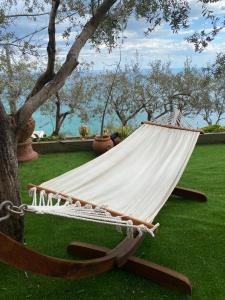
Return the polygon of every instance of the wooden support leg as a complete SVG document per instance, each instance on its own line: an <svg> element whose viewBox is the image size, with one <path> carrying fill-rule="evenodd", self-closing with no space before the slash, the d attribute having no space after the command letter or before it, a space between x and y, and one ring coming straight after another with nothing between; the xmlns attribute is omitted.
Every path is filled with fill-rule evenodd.
<svg viewBox="0 0 225 300"><path fill-rule="evenodd" d="M191 189L187 188L179 187L178 186L173 190L172 195L173 195L189 199L195 200L201 202L206 202L207 200L207 196L203 193L196 190Z"/></svg>
<svg viewBox="0 0 225 300"><path fill-rule="evenodd" d="M68 260L48 256L34 251L0 232L0 261L22 270L31 272L42 275L54 277L59 277L69 279L78 279L93 276L107 271L111 269L115 266L121 266L125 264L128 258L137 248L143 240L144 236L137 235L131 238L126 238L117 246L113 249L109 250L106 254L104 253L102 257L95 258L93 259L80 261Z"/></svg>
<svg viewBox="0 0 225 300"><path fill-rule="evenodd" d="M168 288L174 289L183 293L187 294L191 294L192 288L190 281L187 277L177 272L149 261L139 258L132 256L130 256L122 267L125 270L134 273ZM72 255L77 255L83 258L89 259L94 258L102 257L102 255L106 255L110 249L90 244L78 242L73 242L67 248L68 252Z"/></svg>

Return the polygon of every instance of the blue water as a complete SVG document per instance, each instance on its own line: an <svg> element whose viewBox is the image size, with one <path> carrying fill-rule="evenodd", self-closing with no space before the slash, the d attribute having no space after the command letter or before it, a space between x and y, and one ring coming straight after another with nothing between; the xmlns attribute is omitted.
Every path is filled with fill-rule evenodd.
<svg viewBox="0 0 225 300"><path fill-rule="evenodd" d="M79 127L82 125L87 125L89 129L89 135L94 135L100 133L101 120L94 118L90 119L87 123L83 123L81 119L75 114L71 115L64 122L60 131L63 134L67 136L79 136ZM46 135L50 135L53 131L55 122L54 118L49 116L43 115L38 111L32 115L36 121L36 126L35 130L45 130ZM187 121L191 124L193 128L202 128L208 124L203 120L201 116L190 117L192 118L187 117ZM118 127L122 125L115 115L110 115L112 116L107 115L105 122L104 127L107 128L109 124ZM139 126L141 122L147 119L146 113L141 112L134 119L129 122L129 124L135 127ZM181 71L184 68L173 68L172 71L175 74ZM143 68L142 72L145 74L148 70ZM93 74L97 74L101 71L93 71Z"/></svg>
<svg viewBox="0 0 225 300"><path fill-rule="evenodd" d="M67 118L64 122L61 128L60 133L66 136L79 136L79 127L82 125L87 125L87 126L89 130L89 135L95 135L100 133L101 122L100 118L99 120L94 118L85 123L81 121L81 119L75 114L73 114L73 115ZM36 120L35 130L44 130L44 131L46 135L50 135L53 131L55 122L54 117L43 115L38 111L33 114L33 118ZM110 124L118 127L119 123L115 116L107 116L106 119L105 124L105 128ZM133 120L132 124L135 126L135 122Z"/></svg>
<svg viewBox="0 0 225 300"><path fill-rule="evenodd" d="M74 114L65 119L60 132L66 136L79 136L79 127L82 125L87 125L89 129L89 135L94 135L100 133L101 121L99 117L99 119L95 118L90 119L87 123L83 123L81 119L75 114ZM44 115L39 111L38 111L33 114L33 118L34 118L36 122L35 131L43 130L46 135L50 135L53 131L55 122L54 117L50 116ZM193 128L202 128L208 124L203 120L201 116L190 117L192 118L187 117L188 122L192 125ZM110 128L111 126L118 127L122 125L115 115L107 115L104 126L106 129L110 124ZM128 124L134 127L138 127L142 121L147 119L146 113L141 112L132 120ZM172 71L175 75L178 72L182 71L182 68L173 68ZM9 109L7 101L3 101L7 111L9 111ZM101 71L95 70L97 71L93 71L93 74L97 74ZM147 72L147 69L143 69L142 72L145 73ZM222 124L225 125L225 121L222 122Z"/></svg>
<svg viewBox="0 0 225 300"><path fill-rule="evenodd" d="M79 136L79 127L82 125L87 125L89 129L89 135L94 135L100 133L101 119L94 119L96 118L90 119L87 123L83 123L79 117L74 114L72 116L65 120L60 131L63 134L67 136ZM35 130L44 130L46 135L50 135L54 128L54 118L49 116L43 115L38 111L33 114L33 116L36 122ZM203 127L207 125L200 115L192 118L187 117L187 121L195 128L199 128ZM132 126L137 127L142 121L146 120L146 114L142 112L137 115L135 119L128 123L132 125ZM108 126L113 124L116 127L120 126L119 120L113 115L106 117L105 126L103 127L107 128Z"/></svg>

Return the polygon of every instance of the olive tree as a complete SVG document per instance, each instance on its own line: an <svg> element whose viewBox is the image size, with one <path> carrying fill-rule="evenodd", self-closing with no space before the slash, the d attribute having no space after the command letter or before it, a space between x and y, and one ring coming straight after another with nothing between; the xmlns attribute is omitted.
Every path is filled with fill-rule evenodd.
<svg viewBox="0 0 225 300"><path fill-rule="evenodd" d="M31 89L35 79L35 74L31 74L33 73L36 65L35 62L31 62L27 61L27 57L22 54L19 60L12 46L6 45L1 49L0 56L0 86L1 84L0 91L2 96L5 100L9 109L10 114L15 114L19 106L24 102L29 91Z"/></svg>
<svg viewBox="0 0 225 300"><path fill-rule="evenodd" d="M75 114L87 123L89 117L87 113L86 114L87 107L93 97L95 90L96 85L95 80L93 76L90 72L90 68L89 64L82 65L76 69L70 78L65 84L63 88L50 98L40 109L43 115L49 115L55 119L55 123L52 135L55 136L59 135L62 126L66 118L73 117Z"/></svg>
<svg viewBox="0 0 225 300"><path fill-rule="evenodd" d="M192 104L193 108L197 114L199 114L207 124L207 125L218 124L225 118L225 81L224 77L219 74L215 75L212 71L214 69L208 66L207 68L201 70L199 75L200 89L199 95Z"/></svg>
<svg viewBox="0 0 225 300"><path fill-rule="evenodd" d="M126 126L128 122L136 116L138 112L142 109L141 94L141 86L142 76L140 71L138 62L127 64L123 67L120 66L120 59L115 70L107 70L101 73L98 77L95 96L96 102L94 106L94 115L104 117L105 113L109 116L116 116L120 122L122 126Z"/></svg>
<svg viewBox="0 0 225 300"><path fill-rule="evenodd" d="M159 60L151 62L147 73L143 75L142 94L143 111L147 113L148 120L157 119L167 113L174 110L175 107L181 107L182 103L182 110L184 115L190 114L194 112L193 103L197 102L200 92L199 77L199 73L197 69L191 65L191 61L188 59L185 60L183 71L174 74L170 66L172 64L169 62L164 62L164 63Z"/></svg>
<svg viewBox="0 0 225 300"><path fill-rule="evenodd" d="M170 106L171 100L175 92L174 87L174 77L170 68L170 62L163 63L159 60L150 63L147 73L143 75L143 78L141 92L141 99L143 107L143 111L147 113L147 120L157 119L159 117L168 112L171 108Z"/></svg>
<svg viewBox="0 0 225 300"><path fill-rule="evenodd" d="M127 64L123 69L119 68L118 72L116 75L111 72L110 76L115 76L115 84L116 88L113 91L112 96L110 100L110 105L112 109L123 126L126 126L128 122L135 117L142 108L141 95L141 85L142 77L140 71L138 62L133 62L135 63Z"/></svg>

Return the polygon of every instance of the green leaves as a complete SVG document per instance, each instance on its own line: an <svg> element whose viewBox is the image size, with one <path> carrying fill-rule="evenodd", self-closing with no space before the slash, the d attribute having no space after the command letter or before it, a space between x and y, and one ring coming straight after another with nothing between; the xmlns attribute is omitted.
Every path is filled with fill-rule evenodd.
<svg viewBox="0 0 225 300"><path fill-rule="evenodd" d="M152 32L156 27L160 25L164 22L168 22L173 32L177 32L181 28L186 28L188 25L188 20L190 9L187 1L173 1L157 0L153 1L149 0L145 1L146 0L140 0L142 1L137 1L135 7L134 7L136 18L144 18L148 25L148 30L145 32L148 34Z"/></svg>
<svg viewBox="0 0 225 300"><path fill-rule="evenodd" d="M218 12L212 10L210 4L219 2L219 0L199 0L202 4L202 16L203 16L205 20L205 24L203 24L208 26L209 30L201 30L200 32L196 32L188 38L187 39L188 42L193 43L195 47L195 51L200 52L201 52L207 47L209 43L213 41L216 35L224 28L225 24L225 19L223 15L219 15Z"/></svg>

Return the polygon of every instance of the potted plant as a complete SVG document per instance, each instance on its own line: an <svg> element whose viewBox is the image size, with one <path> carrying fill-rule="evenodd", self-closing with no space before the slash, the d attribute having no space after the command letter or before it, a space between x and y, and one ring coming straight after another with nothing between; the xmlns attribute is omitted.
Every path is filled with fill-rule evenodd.
<svg viewBox="0 0 225 300"><path fill-rule="evenodd" d="M100 154L101 154L111 149L114 145L114 144L109 134L108 130L104 129L104 125L105 117L107 109L108 104L112 96L112 93L114 82L115 84L116 74L113 78L111 85L109 89L108 95L105 103L102 115L100 135L95 136L92 146L93 149L95 153Z"/></svg>
<svg viewBox="0 0 225 300"><path fill-rule="evenodd" d="M121 50L120 53L119 62L117 63L116 70L112 79L111 85L110 85L107 97L105 103L102 115L101 126L100 136L95 136L92 147L94 151L98 154L101 154L111 149L114 145L114 144L109 134L109 132L104 129L104 125L105 117L107 109L108 104L110 101L112 97L112 93L114 85L115 85L117 74L118 73L121 61Z"/></svg>
<svg viewBox="0 0 225 300"><path fill-rule="evenodd" d="M82 139L83 139L87 138L88 134L89 130L88 132L88 127L85 125L81 125L79 128L79 132Z"/></svg>
<svg viewBox="0 0 225 300"><path fill-rule="evenodd" d="M92 146L93 149L95 153L100 154L101 154L111 149L114 145L112 140L109 134L108 130L102 129L102 132L100 136L95 136Z"/></svg>
<svg viewBox="0 0 225 300"><path fill-rule="evenodd" d="M35 120L32 118L29 119L29 120L22 130L20 131L18 139L17 154L18 163L19 162L25 162L33 160L38 158L38 153L33 150L32 145L32 141L31 136L34 130L35 126Z"/></svg>

